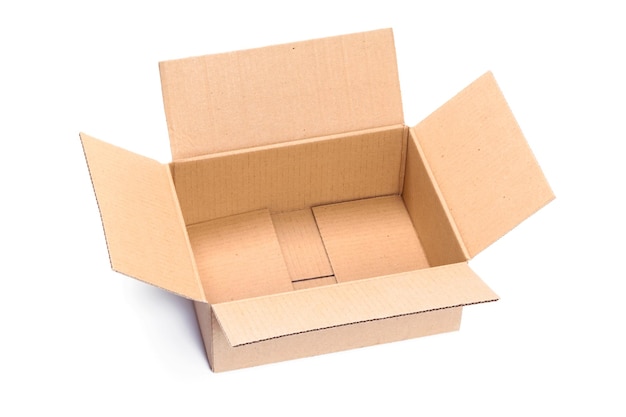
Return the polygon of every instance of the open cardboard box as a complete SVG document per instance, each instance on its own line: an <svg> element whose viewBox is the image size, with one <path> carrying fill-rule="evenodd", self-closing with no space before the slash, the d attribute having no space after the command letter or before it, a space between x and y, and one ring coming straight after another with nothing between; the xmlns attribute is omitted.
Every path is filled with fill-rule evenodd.
<svg viewBox="0 0 626 417"><path fill-rule="evenodd" d="M193 300L211 368L222 371L459 329L462 306L497 300L496 296L468 266L466 262L554 197L491 73L485 74L415 127L404 125L392 30L376 31L160 63L163 95L174 162L165 165L82 134L81 138L99 206L113 269Z"/></svg>

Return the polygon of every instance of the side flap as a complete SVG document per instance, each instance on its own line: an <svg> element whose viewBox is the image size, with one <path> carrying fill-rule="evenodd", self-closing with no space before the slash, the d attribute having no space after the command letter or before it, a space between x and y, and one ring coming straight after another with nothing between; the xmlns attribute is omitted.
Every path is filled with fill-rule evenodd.
<svg viewBox="0 0 626 417"><path fill-rule="evenodd" d="M232 150L404 123L392 29L387 29L240 51L161 62L160 69L163 97L172 153L174 160Z"/></svg>
<svg viewBox="0 0 626 417"><path fill-rule="evenodd" d="M170 172L169 166L106 143L81 133L80 136L96 196L105 233L112 269L194 300L205 301L204 291L201 286Z"/></svg>
<svg viewBox="0 0 626 417"><path fill-rule="evenodd" d="M498 300L498 298L464 262L444 266L314 288L269 296L219 304L212 306L217 319L232 346L237 346L289 335L363 322L441 309Z"/></svg>
<svg viewBox="0 0 626 417"><path fill-rule="evenodd" d="M553 199L554 196L491 72L485 74L413 128L426 159L470 257L474 256Z"/></svg>

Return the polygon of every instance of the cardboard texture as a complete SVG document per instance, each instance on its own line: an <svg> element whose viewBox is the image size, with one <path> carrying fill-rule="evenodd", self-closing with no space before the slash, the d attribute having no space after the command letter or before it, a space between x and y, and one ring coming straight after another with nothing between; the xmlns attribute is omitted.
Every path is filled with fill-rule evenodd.
<svg viewBox="0 0 626 417"><path fill-rule="evenodd" d="M331 265L314 216L310 209L305 209L288 212L277 213L271 217L277 236L292 282L306 281L333 277L334 273Z"/></svg>
<svg viewBox="0 0 626 417"><path fill-rule="evenodd" d="M190 248L189 240L176 195L169 167L144 157L129 152L81 133L81 138L97 200L106 237L111 266L115 270L192 299L205 300L204 292Z"/></svg>
<svg viewBox="0 0 626 417"><path fill-rule="evenodd" d="M268 209L231 216L193 225L188 228L189 237L207 299L210 304L292 290L292 284Z"/></svg>
<svg viewBox="0 0 626 417"><path fill-rule="evenodd" d="M554 197L491 73L485 74L415 127L404 126L392 30L374 31L223 54L202 56L160 63L163 96L173 158L171 164L162 164L80 134L106 235L111 265L116 270L193 300L211 369L222 371L457 330L463 306L498 300L496 296L468 266L469 260Z"/></svg>
<svg viewBox="0 0 626 417"><path fill-rule="evenodd" d="M161 62L160 67L163 95L173 159L178 159L226 151L329 135L403 123L403 113L392 32L388 30L375 31L228 53Z"/></svg>
<svg viewBox="0 0 626 417"><path fill-rule="evenodd" d="M338 282L342 282L367 278L398 272L410 271L429 267L422 247L400 196L387 196L322 206L313 209L320 232Z"/></svg>

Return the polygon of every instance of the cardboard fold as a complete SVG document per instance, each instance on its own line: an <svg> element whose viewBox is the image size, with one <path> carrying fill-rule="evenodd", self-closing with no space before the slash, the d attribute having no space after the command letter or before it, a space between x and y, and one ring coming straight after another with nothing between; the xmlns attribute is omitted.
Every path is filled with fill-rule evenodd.
<svg viewBox="0 0 626 417"><path fill-rule="evenodd" d="M97 200L105 233L112 268L117 271L191 299L204 301L205 297L199 278L174 187L169 166L136 154L81 133L80 136Z"/></svg>
<svg viewBox="0 0 626 417"><path fill-rule="evenodd" d="M513 115L492 74L488 72L474 82L412 129L423 151L426 160L461 237L467 253L473 257L554 198L553 194Z"/></svg>
<svg viewBox="0 0 626 417"><path fill-rule="evenodd" d="M380 30L247 50L161 62L160 69L163 97L172 153L174 160L232 150L404 123L392 29Z"/></svg>
<svg viewBox="0 0 626 417"><path fill-rule="evenodd" d="M213 311L230 344L234 347L291 335L376 320L497 300L497 295L464 263L449 265L314 288L304 290L213 305Z"/></svg>

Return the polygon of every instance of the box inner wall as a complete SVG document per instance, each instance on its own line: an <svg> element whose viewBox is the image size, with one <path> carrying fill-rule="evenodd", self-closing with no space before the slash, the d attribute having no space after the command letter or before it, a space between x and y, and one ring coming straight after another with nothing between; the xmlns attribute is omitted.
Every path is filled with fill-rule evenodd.
<svg viewBox="0 0 626 417"><path fill-rule="evenodd" d="M405 204L404 193L407 129L402 126L300 143L211 156L173 163L174 180L201 279L209 303L217 303L402 272L429 267L428 248L423 246L414 226L415 218Z"/></svg>
<svg viewBox="0 0 626 417"><path fill-rule="evenodd" d="M403 181L402 173L405 156L406 130L403 125L343 135L206 156L202 158L173 162L174 182L184 220L188 226L193 224L238 214L264 209L274 213L298 210L320 205L400 193Z"/></svg>

